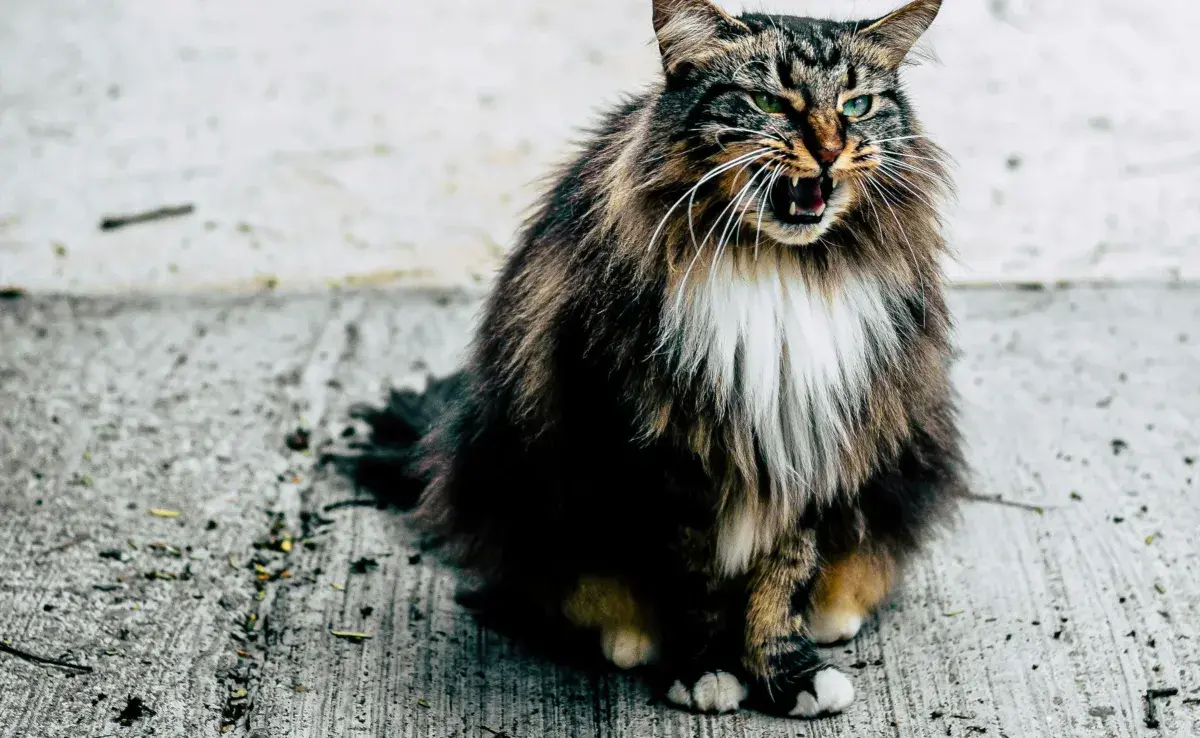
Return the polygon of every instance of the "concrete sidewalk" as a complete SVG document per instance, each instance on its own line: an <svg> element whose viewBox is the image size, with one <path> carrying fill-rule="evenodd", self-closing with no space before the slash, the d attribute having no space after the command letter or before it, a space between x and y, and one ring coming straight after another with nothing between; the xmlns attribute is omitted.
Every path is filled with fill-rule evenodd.
<svg viewBox="0 0 1200 738"><path fill-rule="evenodd" d="M359 1L233 0L6 0L0 23L0 285L62 292L184 291L278 285L297 290L346 281L461 285L487 281L536 190L532 187L599 107L650 80L658 67L647 0ZM1192 0L1133 3L1124 0L949 0L928 38L942 62L910 71L911 88L931 131L957 159L960 202L951 210L950 235L961 256L950 275L962 281L1169 280L1200 278L1200 102L1190 93L1200 75L1200 55L1192 53L1200 6ZM883 13L901 0L762 0L762 7L781 12L868 16ZM192 217L102 234L97 227L102 215L194 202Z"/></svg>
<svg viewBox="0 0 1200 738"><path fill-rule="evenodd" d="M830 653L850 674L861 697L845 716L813 723L785 722L759 716L697 717L652 704L644 684L624 675L587 673L534 656L479 625L452 600L455 575L419 554L398 516L371 508L336 506L356 496L343 480L315 470L310 452L288 449L284 439L300 424L313 428L310 448L343 434L348 404L379 399L388 383L409 384L456 366L477 301L461 294L367 291L315 295L138 299L23 298L0 301L0 641L22 652L85 666L92 671L32 664L0 652L0 737L58 738L125 736L304 736L742 738L788 735L1083 737L1200 735L1200 510L1197 506L1200 290L1183 286L1045 290L960 289L951 294L964 352L956 372L979 492L1024 505L970 504L958 529L920 561L891 607L853 644ZM1147 729L1146 690L1179 689L1179 694L1154 701L1158 730ZM365 640L335 636L330 630L370 634Z"/></svg>

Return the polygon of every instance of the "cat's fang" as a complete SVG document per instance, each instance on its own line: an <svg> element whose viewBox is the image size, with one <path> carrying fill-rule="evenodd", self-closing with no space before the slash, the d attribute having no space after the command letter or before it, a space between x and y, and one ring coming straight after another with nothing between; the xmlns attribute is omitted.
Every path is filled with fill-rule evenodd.
<svg viewBox="0 0 1200 738"><path fill-rule="evenodd" d="M834 190L832 179L828 176L806 178L795 175L789 175L778 183L773 189L770 196L775 218L787 225L810 225L820 222L827 209L827 203Z"/></svg>

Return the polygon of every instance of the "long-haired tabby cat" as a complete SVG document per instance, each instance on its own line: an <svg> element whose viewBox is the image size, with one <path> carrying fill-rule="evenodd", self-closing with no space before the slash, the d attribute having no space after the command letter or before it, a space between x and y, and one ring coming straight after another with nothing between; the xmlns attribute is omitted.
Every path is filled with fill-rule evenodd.
<svg viewBox="0 0 1200 738"><path fill-rule="evenodd" d="M844 710L855 697L849 678L822 661L815 646L853 637L965 484L950 383L950 324L941 284L938 202L947 184L940 150L923 135L898 73L940 8L940 0L917 0L880 19L846 22L761 14L731 16L707 0L653 0L653 16L664 72L651 88L613 110L541 201L493 288L465 370L417 392L394 393L389 407L365 413L375 432L358 463L359 481L383 494L421 493L414 519L456 545L461 562L527 605L530 617L548 615L594 634L605 655L620 668L657 663L668 700L686 708L724 713L747 703L780 714L807 717Z"/></svg>

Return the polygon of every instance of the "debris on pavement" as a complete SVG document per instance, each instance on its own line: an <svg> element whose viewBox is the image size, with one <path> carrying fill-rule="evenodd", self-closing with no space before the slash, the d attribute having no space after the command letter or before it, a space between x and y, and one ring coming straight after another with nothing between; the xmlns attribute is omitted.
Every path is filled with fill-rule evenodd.
<svg viewBox="0 0 1200 738"><path fill-rule="evenodd" d="M1178 695L1179 691L1177 688L1148 689L1145 694L1146 708L1146 715L1144 722L1147 728L1156 729L1160 727L1160 722L1157 715L1156 700L1169 698Z"/></svg>
<svg viewBox="0 0 1200 738"><path fill-rule="evenodd" d="M0 641L0 653L4 653L38 665L51 666L78 671L84 673L90 673L94 670L93 667L60 660L39 656L14 647L9 642Z"/></svg>
<svg viewBox="0 0 1200 738"><path fill-rule="evenodd" d="M100 230L107 231L118 229L130 225L183 216L194 212L195 206L189 203L181 205L163 207L138 213L106 216L100 221Z"/></svg>
<svg viewBox="0 0 1200 738"><path fill-rule="evenodd" d="M123 726L129 727L135 722L147 716L152 716L157 713L147 705L140 697L129 696L125 706L114 720L116 722Z"/></svg>
<svg viewBox="0 0 1200 738"><path fill-rule="evenodd" d="M311 432L306 428L302 427L298 427L285 438L286 445L290 450L298 452L308 450L310 446Z"/></svg>

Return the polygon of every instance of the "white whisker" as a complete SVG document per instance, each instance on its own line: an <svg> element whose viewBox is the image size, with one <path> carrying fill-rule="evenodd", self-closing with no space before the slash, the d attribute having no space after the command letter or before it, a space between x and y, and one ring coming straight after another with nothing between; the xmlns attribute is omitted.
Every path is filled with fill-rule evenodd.
<svg viewBox="0 0 1200 738"><path fill-rule="evenodd" d="M717 217L701 242L701 246L707 243L721 223L732 210L736 210L736 206L744 192L750 187L754 180L753 176L750 181L735 195Z"/></svg>
<svg viewBox="0 0 1200 738"><path fill-rule="evenodd" d="M751 202L747 202L740 216L737 212L738 207L758 177L768 171L767 166L762 166L754 174L732 202L733 208L726 220L726 225L714 254L714 266L719 262L725 248L729 241L729 237L735 233L740 233L741 220ZM710 281L716 270L714 269L710 274ZM736 232L734 228L735 221L737 225Z"/></svg>
<svg viewBox="0 0 1200 738"><path fill-rule="evenodd" d="M916 252L910 241L904 228L892 205L879 189L885 208L889 211L912 258L913 267L916 272L917 280L921 295L922 309L922 327L924 328L926 320L926 310L925 279L917 259ZM880 187L879 183L866 179L867 183L876 188Z"/></svg>
<svg viewBox="0 0 1200 738"><path fill-rule="evenodd" d="M893 165L912 172L926 176L944 185L950 185L944 175L920 165L894 158L890 155L886 155L882 157L882 162L886 165Z"/></svg>
<svg viewBox="0 0 1200 738"><path fill-rule="evenodd" d="M692 240L693 246L698 248L696 241L694 226L694 199L699 187L692 189L690 196L688 210L688 218L689 230ZM769 154L765 154L751 159L741 164L741 172L760 158L767 156ZM770 149L763 149L762 151L770 151ZM729 171L727 169L722 171Z"/></svg>
<svg viewBox="0 0 1200 738"><path fill-rule="evenodd" d="M933 157L922 156L884 149L883 152L886 156L898 156L907 159L923 160L945 165L945 162L941 159Z"/></svg>
<svg viewBox="0 0 1200 738"><path fill-rule="evenodd" d="M776 165L766 185L766 190L763 194L758 206L759 210L756 229L754 260L757 263L759 252L759 248L761 237L761 228L764 215L769 205L769 201L770 193L774 185L784 168L785 164L781 162Z"/></svg>
<svg viewBox="0 0 1200 738"><path fill-rule="evenodd" d="M763 148L738 157L714 168L704 175L689 191L684 193L668 210L658 225L649 242L647 252L653 248L654 244L671 215L680 204L690 196L694 195L695 191L705 183L725 171L741 164L743 160L752 160L758 156L769 152L770 148ZM689 222L692 215L689 209Z"/></svg>
<svg viewBox="0 0 1200 738"><path fill-rule="evenodd" d="M909 135L885 139L867 141L868 144L878 144L902 141L918 139L928 139L929 137L923 134L915 134Z"/></svg>
<svg viewBox="0 0 1200 738"><path fill-rule="evenodd" d="M695 241L694 225L691 220L691 208L689 205L689 228L692 234L694 244L696 248L696 252L687 269L680 284L677 300L676 309L680 307L684 298L686 285L692 271L696 263L699 259L709 238L719 222L721 218L720 214L710 231L706 235L704 240L697 245ZM753 176L746 186L747 190L753 182Z"/></svg>
<svg viewBox="0 0 1200 738"><path fill-rule="evenodd" d="M888 183L897 185L901 187L914 197L932 209L936 210L936 206L929 198L907 182L901 174L901 173L890 169L885 165L881 165L878 170L881 175L887 178Z"/></svg>

